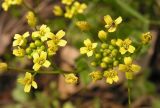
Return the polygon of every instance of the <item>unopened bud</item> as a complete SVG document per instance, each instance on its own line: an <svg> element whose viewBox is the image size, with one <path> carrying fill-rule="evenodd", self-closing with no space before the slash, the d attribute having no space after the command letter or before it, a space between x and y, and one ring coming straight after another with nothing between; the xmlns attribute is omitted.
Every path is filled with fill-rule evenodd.
<svg viewBox="0 0 160 108"><path fill-rule="evenodd" d="M0 62L0 73L6 71L8 67L8 65L6 63Z"/></svg>
<svg viewBox="0 0 160 108"><path fill-rule="evenodd" d="M98 36L101 41L105 41L107 37L107 32L103 31L105 30L100 30L102 31L99 31Z"/></svg>

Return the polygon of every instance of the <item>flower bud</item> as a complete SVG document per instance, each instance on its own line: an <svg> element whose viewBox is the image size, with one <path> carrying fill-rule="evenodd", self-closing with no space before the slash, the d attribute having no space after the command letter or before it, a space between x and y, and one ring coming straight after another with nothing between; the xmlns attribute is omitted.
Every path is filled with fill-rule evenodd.
<svg viewBox="0 0 160 108"><path fill-rule="evenodd" d="M114 61L113 64L113 66L118 66L119 65L119 61Z"/></svg>
<svg viewBox="0 0 160 108"><path fill-rule="evenodd" d="M114 56L116 56L118 52L118 51L119 50L116 49L112 50L111 54Z"/></svg>
<svg viewBox="0 0 160 108"><path fill-rule="evenodd" d="M109 49L112 50L114 49L114 46L113 45L109 45Z"/></svg>
<svg viewBox="0 0 160 108"><path fill-rule="evenodd" d="M8 67L8 65L6 63L0 62L0 73L6 71Z"/></svg>
<svg viewBox="0 0 160 108"><path fill-rule="evenodd" d="M101 58L101 54L96 53L95 56L96 60L97 59Z"/></svg>
<svg viewBox="0 0 160 108"><path fill-rule="evenodd" d="M31 42L33 43L30 43L30 48L35 49L33 48L37 48L36 47L35 43Z"/></svg>
<svg viewBox="0 0 160 108"><path fill-rule="evenodd" d="M102 43L101 47L102 49L106 49L108 46L108 44L104 43Z"/></svg>
<svg viewBox="0 0 160 108"><path fill-rule="evenodd" d="M26 50L26 54L31 54L32 52L31 48L27 48Z"/></svg>
<svg viewBox="0 0 160 108"><path fill-rule="evenodd" d="M148 44L152 38L152 37L150 33L151 32L149 32L142 34L142 35L141 39L143 44Z"/></svg>
<svg viewBox="0 0 160 108"><path fill-rule="evenodd" d="M107 32L103 31L105 30L100 30L102 31L99 31L98 36L101 41L105 41L107 37Z"/></svg>
<svg viewBox="0 0 160 108"><path fill-rule="evenodd" d="M93 66L96 66L96 62L91 62L92 67Z"/></svg>
<svg viewBox="0 0 160 108"><path fill-rule="evenodd" d="M76 84L78 80L78 77L76 76L72 73L68 74L65 74L65 82L69 84Z"/></svg>
<svg viewBox="0 0 160 108"><path fill-rule="evenodd" d="M105 57L101 60L106 63L111 63L112 61L113 60L109 57Z"/></svg>
<svg viewBox="0 0 160 108"><path fill-rule="evenodd" d="M100 64L101 68L106 68L107 66L105 62L103 62Z"/></svg>
<svg viewBox="0 0 160 108"><path fill-rule="evenodd" d="M40 40L36 40L35 43L36 46L39 47L43 44L42 43Z"/></svg>
<svg viewBox="0 0 160 108"><path fill-rule="evenodd" d="M111 43L114 47L116 44L116 39L112 39L111 42Z"/></svg>

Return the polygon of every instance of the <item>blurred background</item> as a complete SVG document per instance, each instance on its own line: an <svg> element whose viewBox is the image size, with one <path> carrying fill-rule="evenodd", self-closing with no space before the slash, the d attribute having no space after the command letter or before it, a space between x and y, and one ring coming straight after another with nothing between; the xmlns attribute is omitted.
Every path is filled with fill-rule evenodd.
<svg viewBox="0 0 160 108"><path fill-rule="evenodd" d="M75 70L79 73L79 83L76 85L69 85L64 82L63 75L53 75L51 74L37 75L35 79L38 84L38 90L33 89L30 94L24 93L23 86L19 85L16 80L19 75L24 74L13 70L9 70L6 72L0 72L0 108L126 108L128 104L128 100L126 79L122 76L117 84L111 85L106 84L104 80L98 81L96 83L92 83L88 73L92 71L92 67L89 65L89 61L79 55L79 49L83 44L83 39L90 38L95 41L99 41L97 34L99 30L103 29L104 25L103 16L108 14L115 18L122 15L123 23L119 27L116 35L122 38L129 36L134 40L138 39L143 32L150 31L153 37L152 40L151 45L146 47L139 54L138 59L136 62L142 66L142 71L136 75L132 83L131 98L133 108L160 108L160 45L160 0L79 0L89 6L83 15L78 15L72 20L61 17L54 16L52 11L55 4L60 4L60 0L24 0L34 8L38 9L38 14L42 20L38 25L46 24L55 32L61 29L65 30L68 43L66 47L59 50L53 60L59 67L66 71ZM26 31L31 31L31 28L27 24L25 17L26 9L20 6L12 6L7 13L0 8L0 61L5 62L9 65L15 67L28 69L32 69L32 62L26 58L17 58L12 53L12 43L14 34L18 33L22 34ZM76 27L75 22L77 20L84 20L88 21L91 27L91 30L87 32L82 32ZM4 0L0 0L1 5Z"/></svg>

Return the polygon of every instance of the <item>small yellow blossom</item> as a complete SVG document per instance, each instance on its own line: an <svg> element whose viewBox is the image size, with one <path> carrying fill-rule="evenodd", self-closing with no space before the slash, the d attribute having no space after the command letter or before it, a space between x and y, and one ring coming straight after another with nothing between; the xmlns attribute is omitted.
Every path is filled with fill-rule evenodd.
<svg viewBox="0 0 160 108"><path fill-rule="evenodd" d="M132 62L133 62L131 57L125 57L124 60L124 64L119 64L119 70L123 72L126 72L126 78L128 79L132 79L133 77L133 73L135 72L139 72L141 68L139 65L132 64Z"/></svg>
<svg viewBox="0 0 160 108"><path fill-rule="evenodd" d="M32 11L27 12L27 15L26 16L28 24L32 27L35 27L37 22L37 19Z"/></svg>
<svg viewBox="0 0 160 108"><path fill-rule="evenodd" d="M57 50L58 50L58 46L53 43L49 43L49 45L47 51L49 56L55 55ZM50 46L50 44L51 44L51 45Z"/></svg>
<svg viewBox="0 0 160 108"><path fill-rule="evenodd" d="M31 73L27 72L26 73L24 78L19 78L18 81L20 84L24 85L24 92L30 92L31 88L31 86L35 88L36 90L37 88L37 84L34 80L34 78Z"/></svg>
<svg viewBox="0 0 160 108"><path fill-rule="evenodd" d="M3 7L4 11L8 11L8 10L11 5L21 5L22 4L22 0L4 0L3 4L2 2L2 9Z"/></svg>
<svg viewBox="0 0 160 108"><path fill-rule="evenodd" d="M102 75L103 77L102 72L98 71L94 71L95 72L91 72L89 75L90 77L91 75L91 77L94 82L98 80L102 79Z"/></svg>
<svg viewBox="0 0 160 108"><path fill-rule="evenodd" d="M46 34L50 33L50 29L51 28L47 27L48 26L43 24L40 28L39 31L36 31L32 33L32 36L36 38L37 37L39 37L43 42L47 40L48 39L48 35Z"/></svg>
<svg viewBox="0 0 160 108"><path fill-rule="evenodd" d="M121 54L125 54L127 52L134 53L135 49L135 47L131 45L132 41L128 38L124 40L124 41L120 39L117 40L116 45L120 47L119 51Z"/></svg>
<svg viewBox="0 0 160 108"><path fill-rule="evenodd" d="M25 55L25 50L19 47L18 48L13 50L13 54L18 57L21 57Z"/></svg>
<svg viewBox="0 0 160 108"><path fill-rule="evenodd" d="M112 84L113 82L117 82L119 79L117 71L116 71L112 69L111 70L105 71L104 70L104 75L103 76L107 78L106 81L106 83Z"/></svg>
<svg viewBox="0 0 160 108"><path fill-rule="evenodd" d="M105 17L104 15L104 20L106 24L105 27L106 28L108 29L108 32L112 32L116 31L117 26L122 22L122 17L119 17L115 20L112 19L110 15L106 15Z"/></svg>
<svg viewBox="0 0 160 108"><path fill-rule="evenodd" d="M148 44L152 38L151 33L149 32L145 33L143 33L141 39L143 44Z"/></svg>
<svg viewBox="0 0 160 108"><path fill-rule="evenodd" d="M85 54L86 53L88 57L93 55L93 52L96 47L97 47L97 43L93 43L89 40L91 39L87 39L83 41L85 42L84 43L85 47L81 47L80 49L80 53L83 54Z"/></svg>
<svg viewBox="0 0 160 108"><path fill-rule="evenodd" d="M81 13L85 13L84 12L87 7L88 6L84 3L82 3L82 4L76 1L75 3L74 1L73 8L74 6L77 12L78 13L83 14Z"/></svg>
<svg viewBox="0 0 160 108"><path fill-rule="evenodd" d="M70 74L66 74L64 75L65 77L65 82L69 84L76 84L78 80L78 77L74 75L76 74L71 73Z"/></svg>
<svg viewBox="0 0 160 108"><path fill-rule="evenodd" d="M62 3L66 5L71 5L74 0L62 0Z"/></svg>
<svg viewBox="0 0 160 108"><path fill-rule="evenodd" d="M57 16L62 16L63 12L62 8L58 5L54 5L53 10L54 15Z"/></svg>
<svg viewBox="0 0 160 108"><path fill-rule="evenodd" d="M52 44L58 45L61 46L65 46L67 43L67 41L62 39L65 35L65 32L62 30L61 30L57 32L56 35L52 33L50 33L48 34L48 38L52 40L47 41L48 46L52 46Z"/></svg>
<svg viewBox="0 0 160 108"><path fill-rule="evenodd" d="M64 15L65 17L71 19L75 13L76 11L75 7L70 7L72 8L66 7L66 11Z"/></svg>
<svg viewBox="0 0 160 108"><path fill-rule="evenodd" d="M47 53L43 51L40 53L36 53L36 51L33 55L33 57L34 61L33 59L34 64L33 69L36 71L38 71L41 66L48 67L49 67L51 63L47 60L46 61L47 57Z"/></svg>
<svg viewBox="0 0 160 108"><path fill-rule="evenodd" d="M83 31L89 30L90 27L88 22L86 21L77 21L76 24L77 27Z"/></svg>
<svg viewBox="0 0 160 108"><path fill-rule="evenodd" d="M29 32L25 32L23 35L17 34L15 34L14 38L15 40L13 42L13 46L25 46L27 41L26 39L29 35Z"/></svg>
<svg viewBox="0 0 160 108"><path fill-rule="evenodd" d="M103 31L105 30L101 30L98 32L98 36L101 41L105 41L107 37L107 32Z"/></svg>

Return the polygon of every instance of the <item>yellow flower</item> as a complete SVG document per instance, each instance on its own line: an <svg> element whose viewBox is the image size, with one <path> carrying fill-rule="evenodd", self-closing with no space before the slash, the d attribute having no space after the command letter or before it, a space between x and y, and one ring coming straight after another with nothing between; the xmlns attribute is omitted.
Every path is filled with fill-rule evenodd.
<svg viewBox="0 0 160 108"><path fill-rule="evenodd" d="M3 7L4 11L8 11L8 8L12 5L21 5L22 4L22 0L5 0L2 4L2 9Z"/></svg>
<svg viewBox="0 0 160 108"><path fill-rule="evenodd" d="M65 17L71 19L75 13L76 12L75 7L70 7L72 8L66 7L66 11L64 15Z"/></svg>
<svg viewBox="0 0 160 108"><path fill-rule="evenodd" d="M67 43L67 41L62 39L65 35L65 32L62 30L61 30L57 32L56 35L52 33L50 33L48 34L48 38L52 39L48 41L47 42L48 46L52 46L52 44L54 44L60 46L65 46Z"/></svg>
<svg viewBox="0 0 160 108"><path fill-rule="evenodd" d="M78 13L82 14L87 7L88 6L84 3L80 4L80 3L76 1L75 3L74 1L73 7L75 7L77 13Z"/></svg>
<svg viewBox="0 0 160 108"><path fill-rule="evenodd" d="M90 77L91 75L91 77L94 82L98 80L102 79L102 72L98 71L93 71L95 72L91 72L89 75Z"/></svg>
<svg viewBox="0 0 160 108"><path fill-rule="evenodd" d="M32 11L27 12L27 15L26 16L28 24L32 27L36 27L35 26L37 22L37 19Z"/></svg>
<svg viewBox="0 0 160 108"><path fill-rule="evenodd" d="M59 16L60 16L64 13L63 12L62 8L58 5L54 5L53 10L54 15Z"/></svg>
<svg viewBox="0 0 160 108"><path fill-rule="evenodd" d="M37 88L37 84L34 80L34 78L31 73L27 72L26 73L24 78L19 78L18 81L20 84L24 85L24 92L30 92L31 88L31 86L35 88L36 90Z"/></svg>
<svg viewBox="0 0 160 108"><path fill-rule="evenodd" d="M118 74L115 70L111 69L112 70L104 71L104 77L108 78L106 79L106 83L112 84L113 82L117 82L119 79Z"/></svg>
<svg viewBox="0 0 160 108"><path fill-rule="evenodd" d="M86 21L77 21L76 24L77 27L83 31L88 30L89 30L90 27L88 22Z"/></svg>
<svg viewBox="0 0 160 108"><path fill-rule="evenodd" d="M57 49L58 51L58 46L52 43L49 43L49 45L47 51L49 56L51 56L55 54L56 54ZM51 45L50 46L50 44L51 44Z"/></svg>
<svg viewBox="0 0 160 108"><path fill-rule="evenodd" d="M151 32L146 32L148 33L143 33L141 39L143 44L148 44L152 38L151 34L149 33Z"/></svg>
<svg viewBox="0 0 160 108"><path fill-rule="evenodd" d="M78 77L76 76L72 73L68 74L63 75L65 76L65 82L69 84L76 84L78 80Z"/></svg>
<svg viewBox="0 0 160 108"><path fill-rule="evenodd" d="M120 17L119 17L115 20L112 19L110 15L106 15L105 17L104 15L104 20L106 24L105 27L106 28L108 29L108 32L112 32L116 31L117 26L122 22L122 18Z"/></svg>
<svg viewBox="0 0 160 108"><path fill-rule="evenodd" d="M39 37L43 42L47 40L48 39L48 35L46 34L50 33L50 29L51 28L47 27L48 26L43 24L40 28L39 31L36 31L32 33L32 36L36 38L37 37Z"/></svg>
<svg viewBox="0 0 160 108"><path fill-rule="evenodd" d="M120 47L119 51L121 54L125 54L127 51L131 53L134 53L135 49L135 47L131 45L132 41L128 38L124 40L124 41L120 39L117 40L116 45Z"/></svg>
<svg viewBox="0 0 160 108"><path fill-rule="evenodd" d="M33 55L33 57L34 61L33 59L34 64L33 69L36 71L38 71L41 66L48 67L49 67L51 63L47 60L46 61L47 57L47 53L43 51L40 53L36 53L36 51Z"/></svg>
<svg viewBox="0 0 160 108"><path fill-rule="evenodd" d="M25 55L25 50L19 47L18 48L13 50L13 54L16 56L21 57Z"/></svg>
<svg viewBox="0 0 160 108"><path fill-rule="evenodd" d="M74 0L62 0L62 3L66 5L71 5Z"/></svg>
<svg viewBox="0 0 160 108"><path fill-rule="evenodd" d="M124 64L119 64L119 70L123 72L126 72L126 78L128 79L132 79L133 77L133 73L135 72L139 72L141 68L140 66L133 64L132 63L132 58L130 57L125 57L124 60Z"/></svg>
<svg viewBox="0 0 160 108"><path fill-rule="evenodd" d="M84 40L84 43L85 47L80 48L80 52L81 54L85 54L86 53L88 57L93 55L93 52L96 47L97 47L97 43L93 43L89 40L91 39L88 39Z"/></svg>
<svg viewBox="0 0 160 108"><path fill-rule="evenodd" d="M14 38L15 40L13 42L13 46L25 46L27 41L26 39L29 35L29 32L25 32L23 35L17 34L15 34Z"/></svg>
<svg viewBox="0 0 160 108"><path fill-rule="evenodd" d="M103 31L105 30L101 30L98 32L98 36L101 41L105 41L107 37L107 32Z"/></svg>

